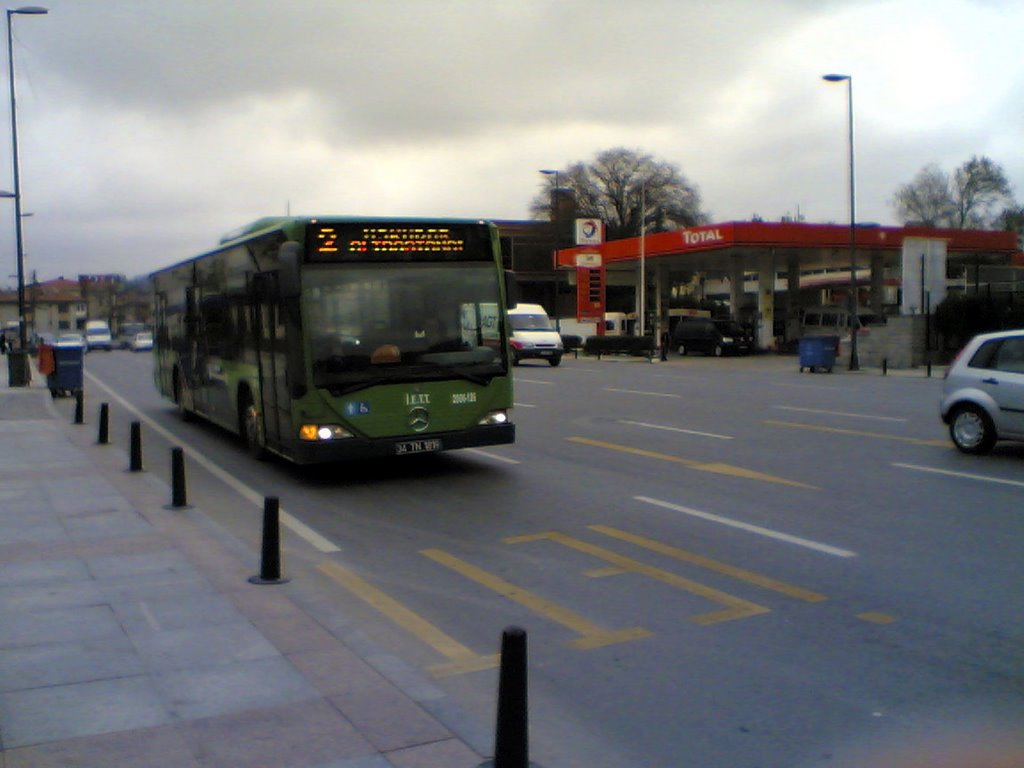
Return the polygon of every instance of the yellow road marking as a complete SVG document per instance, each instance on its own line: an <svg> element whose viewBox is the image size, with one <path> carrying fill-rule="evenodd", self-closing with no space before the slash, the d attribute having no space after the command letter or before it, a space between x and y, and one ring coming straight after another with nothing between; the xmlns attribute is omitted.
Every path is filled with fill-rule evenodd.
<svg viewBox="0 0 1024 768"><path fill-rule="evenodd" d="M690 620L701 625L708 625L770 612L768 608L728 594L707 586L621 555L611 551L555 531L507 538L503 542L510 544L522 543L541 540L550 540L604 560L624 570L641 574L725 606L725 609L694 616Z"/></svg>
<svg viewBox="0 0 1024 768"><path fill-rule="evenodd" d="M494 575L441 550L435 549L424 549L421 554L448 568L549 619L570 629L580 636L569 644L578 649L590 649L650 636L651 632L641 627L636 627L619 630L609 630L594 624L582 616L553 602L514 585Z"/></svg>
<svg viewBox="0 0 1024 768"><path fill-rule="evenodd" d="M825 595L808 590L743 569L644 537L602 525L590 525L590 529L607 536L621 540L682 561L686 562L771 590L808 602L820 602L828 599Z"/></svg>
<svg viewBox="0 0 1024 768"><path fill-rule="evenodd" d="M437 677L498 667L499 655L480 655L458 642L430 623L342 565L330 560L319 565L319 569L396 624L425 643L446 658L448 662L432 666L427 670Z"/></svg>
<svg viewBox="0 0 1024 768"><path fill-rule="evenodd" d="M626 570L616 566L609 566L601 568L591 569L584 571L584 575L590 578L601 578L619 575L629 572Z"/></svg>
<svg viewBox="0 0 1024 768"><path fill-rule="evenodd" d="M949 440L924 439L907 437L889 434L847 429L800 423L775 420L766 420L762 422L768 425L830 433L899 441L918 445L944 447L950 446Z"/></svg>
<svg viewBox="0 0 1024 768"><path fill-rule="evenodd" d="M896 617L887 614L876 612L866 612L857 615L857 618L869 622L877 624L888 624L897 621Z"/></svg>
<svg viewBox="0 0 1024 768"><path fill-rule="evenodd" d="M577 436L565 438L570 442L613 450L634 455L680 464L696 470L801 488L821 490L816 486L789 480L784 478L719 462L705 463L680 457L648 450Z"/></svg>

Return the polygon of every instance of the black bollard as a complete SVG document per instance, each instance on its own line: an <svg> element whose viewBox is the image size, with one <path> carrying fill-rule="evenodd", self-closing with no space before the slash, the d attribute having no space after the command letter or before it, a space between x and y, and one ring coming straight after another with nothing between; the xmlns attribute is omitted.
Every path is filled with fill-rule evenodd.
<svg viewBox="0 0 1024 768"><path fill-rule="evenodd" d="M279 514L279 499L275 497L265 497L264 502L263 530L260 575L248 578L252 584L276 584L285 583L290 580L281 576L280 537Z"/></svg>
<svg viewBox="0 0 1024 768"><path fill-rule="evenodd" d="M882 363L882 374L883 376L887 375L887 358L883 358Z"/></svg>
<svg viewBox="0 0 1024 768"><path fill-rule="evenodd" d="M515 626L508 626L502 634L495 744L495 752L493 762L486 764L498 768L529 768L528 727L527 655L527 641L525 629Z"/></svg>
<svg viewBox="0 0 1024 768"><path fill-rule="evenodd" d="M130 443L130 460L129 471L135 472L139 472L143 470L142 454L141 424L140 421L131 422Z"/></svg>
<svg viewBox="0 0 1024 768"><path fill-rule="evenodd" d="M84 424L84 395L83 390L77 389L75 392L75 409L74 424L80 425Z"/></svg>
<svg viewBox="0 0 1024 768"><path fill-rule="evenodd" d="M98 438L97 442L101 445L109 444L109 403L101 403L99 417Z"/></svg>
<svg viewBox="0 0 1024 768"><path fill-rule="evenodd" d="M186 509L191 508L187 501L184 461L184 453L182 447L174 447L172 450L172 500L170 505L165 508L172 509Z"/></svg>

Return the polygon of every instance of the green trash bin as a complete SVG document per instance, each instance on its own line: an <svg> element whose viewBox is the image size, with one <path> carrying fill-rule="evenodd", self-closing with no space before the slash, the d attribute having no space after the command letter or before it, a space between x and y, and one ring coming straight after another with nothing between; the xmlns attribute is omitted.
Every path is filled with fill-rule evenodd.
<svg viewBox="0 0 1024 768"><path fill-rule="evenodd" d="M9 387L25 387L30 385L31 381L30 358L27 350L9 350L7 353L8 359Z"/></svg>

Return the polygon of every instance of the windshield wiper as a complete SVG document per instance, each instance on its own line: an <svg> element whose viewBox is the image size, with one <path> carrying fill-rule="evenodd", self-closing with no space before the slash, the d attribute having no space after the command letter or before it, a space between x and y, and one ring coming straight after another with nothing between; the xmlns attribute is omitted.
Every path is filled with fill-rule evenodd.
<svg viewBox="0 0 1024 768"><path fill-rule="evenodd" d="M467 371L464 367L427 361L421 361L418 365L428 367L434 372L442 373L469 381L485 387L496 374L477 374Z"/></svg>

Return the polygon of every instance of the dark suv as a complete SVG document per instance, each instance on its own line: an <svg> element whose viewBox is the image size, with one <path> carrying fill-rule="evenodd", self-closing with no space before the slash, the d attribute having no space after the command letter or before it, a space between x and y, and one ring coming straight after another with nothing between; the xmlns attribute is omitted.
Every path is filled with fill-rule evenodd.
<svg viewBox="0 0 1024 768"><path fill-rule="evenodd" d="M680 321L675 328L672 337L672 346L681 356L693 351L701 352L708 355L719 356L726 354L749 354L754 350L753 335L740 324L731 320L715 320L703 318L688 318Z"/></svg>

